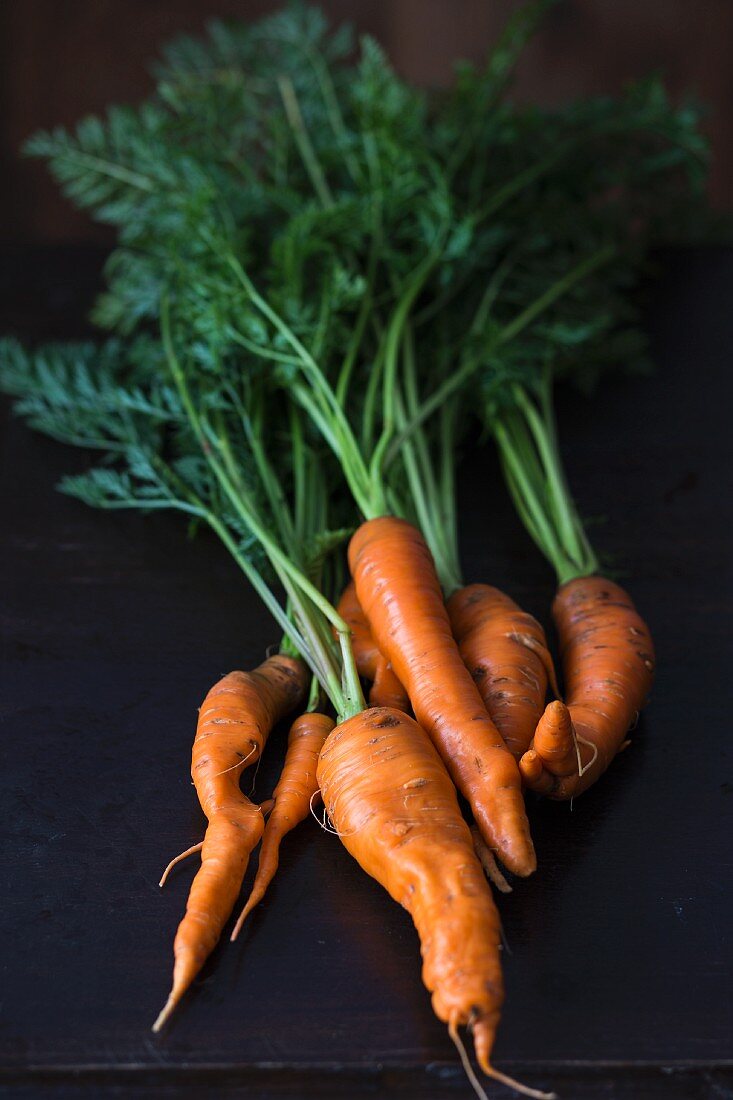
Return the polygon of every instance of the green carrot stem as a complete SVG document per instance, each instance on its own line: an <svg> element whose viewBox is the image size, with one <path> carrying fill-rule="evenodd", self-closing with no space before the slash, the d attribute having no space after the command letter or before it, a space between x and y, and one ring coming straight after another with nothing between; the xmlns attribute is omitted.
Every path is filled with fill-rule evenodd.
<svg viewBox="0 0 733 1100"><path fill-rule="evenodd" d="M533 540L554 567L560 586L576 576L588 575L598 570L598 561L588 541L568 489L557 444L556 431L547 418L552 416L551 406L545 400L542 416L521 387L514 387L515 408L513 412L495 414L492 426L501 457L508 487L520 517Z"/></svg>
<svg viewBox="0 0 733 1100"><path fill-rule="evenodd" d="M609 245L602 248L580 263L563 277L557 281L502 329L487 348L480 353L471 356L425 400L418 411L393 439L384 460L384 469L392 462L406 435L415 430L455 393L462 389L470 378L485 362L495 348L515 338L545 310L586 276L617 254L614 246Z"/></svg>
<svg viewBox="0 0 733 1100"><path fill-rule="evenodd" d="M325 208L333 207L333 197L307 131L294 87L291 80L285 76L278 76L277 82L287 117L302 159L317 195Z"/></svg>
<svg viewBox="0 0 733 1100"><path fill-rule="evenodd" d="M356 713L363 708L363 697L351 647L349 627L302 571L288 557L266 529L245 494L237 491L223 466L217 459L218 440L200 417L192 399L184 372L173 347L167 301L161 305L161 331L170 369L192 428L207 461L232 507L263 548L292 601L303 645L303 655L321 680L340 713ZM303 597L315 607L337 631L342 654L342 679L338 688L330 654L323 642L323 637L317 622L310 613Z"/></svg>
<svg viewBox="0 0 733 1100"><path fill-rule="evenodd" d="M456 545L452 532L446 528L445 518L442 512L439 485L424 433L417 431L406 438L401 450L402 457L416 511L419 526L430 548L440 582L446 597L461 585ZM398 415L397 426L401 427L419 405L417 370L411 326L407 325L403 343L403 373L406 410L400 397L396 407ZM448 460L452 464L455 457L451 454Z"/></svg>
<svg viewBox="0 0 733 1100"><path fill-rule="evenodd" d="M385 455L394 435L396 415L395 407L399 353L407 320L416 299L439 258L445 235L445 227L441 227L428 253L418 265L407 282L392 316L386 333L383 382L383 427L372 456L369 471L372 484L382 481Z"/></svg>

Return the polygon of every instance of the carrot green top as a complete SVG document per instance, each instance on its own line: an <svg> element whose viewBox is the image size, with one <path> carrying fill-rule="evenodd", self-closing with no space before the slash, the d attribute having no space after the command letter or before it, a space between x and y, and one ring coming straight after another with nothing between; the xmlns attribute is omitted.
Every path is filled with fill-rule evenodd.
<svg viewBox="0 0 733 1100"><path fill-rule="evenodd" d="M669 106L659 82L645 82L618 99L585 100L557 110L517 107L508 94L515 63L547 4L541 0L521 6L483 67L461 66L452 88L438 94L415 88L395 74L377 43L364 37L356 49L349 29L330 30L319 11L299 4L251 26L212 24L205 39L182 39L165 47L152 96L139 107L111 107L105 116L32 137L27 152L47 158L67 197L118 233L92 319L108 336L103 343L24 350L13 340L0 345L0 387L14 395L31 425L67 442L101 452L101 461L82 476L64 479L62 489L99 508L175 509L216 532L276 618L292 647L304 656L341 714L363 705L344 625L323 593L338 590L336 551L358 519L393 514L418 522L433 553L446 595L460 584L453 470L462 435L477 412L499 443L511 491L533 536L564 578L596 565L566 491L544 382L544 347L555 349L549 373L583 378L601 365L598 348L614 348L628 360L638 325L626 292L650 243L663 227L688 223L704 181L705 151L693 109Z"/></svg>

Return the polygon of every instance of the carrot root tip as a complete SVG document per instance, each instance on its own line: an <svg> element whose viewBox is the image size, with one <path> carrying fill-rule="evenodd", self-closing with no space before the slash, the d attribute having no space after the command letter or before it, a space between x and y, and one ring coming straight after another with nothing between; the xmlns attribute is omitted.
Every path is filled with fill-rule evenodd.
<svg viewBox="0 0 733 1100"><path fill-rule="evenodd" d="M592 742L582 737L574 732L579 769L578 770L578 777L581 777L595 764L599 754L598 747ZM587 764L583 765L579 746L582 744L589 748L592 754Z"/></svg>
<svg viewBox="0 0 733 1100"><path fill-rule="evenodd" d="M488 1100L488 1096L482 1087L477 1077L460 1036L458 1032L456 1021L453 1018L448 1025L448 1031L450 1037L457 1049L465 1074L475 1093L479 1100Z"/></svg>
<svg viewBox="0 0 733 1100"><path fill-rule="evenodd" d="M182 852L171 860L165 869L159 883L160 889L164 886L170 873L175 866L189 856L201 850L203 846L203 840Z"/></svg>
<svg viewBox="0 0 733 1100"><path fill-rule="evenodd" d="M486 1059L478 1061L485 1075L501 1083L514 1090L522 1095L530 1097L534 1100L557 1100L557 1094L553 1092L548 1092L541 1090L532 1088L523 1084L510 1076L496 1070Z"/></svg>
<svg viewBox="0 0 733 1100"><path fill-rule="evenodd" d="M253 892L241 912L237 920L230 937L230 942L235 942L238 937L246 918L262 897L264 892L257 895Z"/></svg>
<svg viewBox="0 0 733 1100"><path fill-rule="evenodd" d="M512 893L512 888L500 870L495 855L482 838L478 828L474 826L471 830L474 842L475 851L490 882L502 893Z"/></svg>
<svg viewBox="0 0 733 1100"><path fill-rule="evenodd" d="M178 999L172 991L167 1000L166 1003L153 1024L152 1029L153 1033L158 1033L162 1028L172 1013L177 1003Z"/></svg>

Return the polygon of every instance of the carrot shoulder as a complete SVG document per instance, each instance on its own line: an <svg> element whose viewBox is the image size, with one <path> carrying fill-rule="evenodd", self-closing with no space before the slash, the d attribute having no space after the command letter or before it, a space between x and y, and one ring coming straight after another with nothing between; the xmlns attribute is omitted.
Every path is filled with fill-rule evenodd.
<svg viewBox="0 0 733 1100"><path fill-rule="evenodd" d="M557 696L558 692L553 663L543 629L534 617L525 612L508 596L495 587L484 584L473 584L457 590L446 603L453 631L463 660L476 683L487 710L512 754L518 759L528 748L544 708L548 682Z"/></svg>
<svg viewBox="0 0 733 1100"><path fill-rule="evenodd" d="M229 673L210 690L201 706L192 755L192 778L208 823L201 851L201 866L192 882L185 914L175 936L173 983L167 1003L155 1023L154 1030L159 1030L214 948L237 899L250 854L262 836L264 827L262 810L243 795L238 784L243 770L258 760L271 727L300 702L306 687L306 671L299 660L276 654L250 673L237 671Z"/></svg>
<svg viewBox="0 0 733 1100"><path fill-rule="evenodd" d="M238 919L231 936L232 942L236 939L247 916L262 899L278 868L280 844L285 835L308 816L314 797L319 793L316 774L319 753L326 738L334 726L334 721L324 714L309 712L297 717L290 729L286 756L281 776L273 793L274 806L265 825L257 872L250 895Z"/></svg>
<svg viewBox="0 0 733 1100"><path fill-rule="evenodd" d="M350 628L353 652L357 667L360 676L372 682L369 698L371 706L392 706L407 713L410 708L410 703L406 691L388 661L379 648L372 635L369 624L357 596L354 582L350 581L344 590L338 605L338 612Z"/></svg>
<svg viewBox="0 0 733 1100"><path fill-rule="evenodd" d="M420 532L404 520L382 516L361 525L352 538L349 548L349 561L357 595L377 643L408 692L418 722L430 735L455 783L468 800L483 837L510 870L522 876L535 870L536 861L526 816L518 767L488 714L476 686L462 660L453 636L431 554Z"/></svg>
<svg viewBox="0 0 733 1100"><path fill-rule="evenodd" d="M622 747L631 724L643 706L652 685L655 660L653 642L648 628L629 596L618 584L598 576L576 578L559 588L552 608L559 639L565 684L565 703L550 704L540 721L531 746L519 763L527 787L556 799L569 799L582 793L599 778Z"/></svg>

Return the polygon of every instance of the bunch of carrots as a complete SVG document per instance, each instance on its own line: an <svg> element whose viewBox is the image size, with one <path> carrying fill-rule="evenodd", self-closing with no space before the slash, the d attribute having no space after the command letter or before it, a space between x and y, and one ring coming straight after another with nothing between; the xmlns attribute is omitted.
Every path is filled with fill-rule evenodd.
<svg viewBox="0 0 733 1100"><path fill-rule="evenodd" d="M571 800L592 785L611 764L652 687L655 654L649 630L628 593L604 573L568 489L553 406L553 385L570 380L587 387L608 369L639 367L645 355L633 291L652 244L701 224L706 158L692 107L671 107L657 81L634 87L621 99L583 101L553 112L514 106L509 95L513 67L548 3L521 8L483 68L462 67L453 88L436 96L399 80L376 43L329 30L318 11L298 5L250 27L213 25L206 40L183 39L166 48L150 101L31 139L28 152L45 157L70 198L118 233L92 320L108 334L102 342L26 349L10 338L0 346L0 382L33 428L102 455L86 474L64 479L61 489L96 507L177 511L221 540L282 631L278 649L251 672L233 671L210 688L201 705L192 754L192 779L207 822L202 841L171 861L201 855L175 941L172 989L154 1029L163 1027L239 907L232 940L273 881L282 841L322 800L331 825L355 860L410 912L420 938L424 982L478 1095L484 1094L458 1032L468 1027L481 1071L529 1095L543 1095L504 1076L490 1062L503 999L499 916L492 891L510 889L502 868L524 879L537 869L525 807L526 793ZM479 437L493 439L518 516L558 577L552 611L561 665L556 668L543 626L485 578L468 585L461 574L455 480L461 450ZM272 730L285 718L291 723L279 781L271 797L258 805L241 792L241 776L260 759ZM239 897L251 855L260 844L257 872L243 907Z"/></svg>

